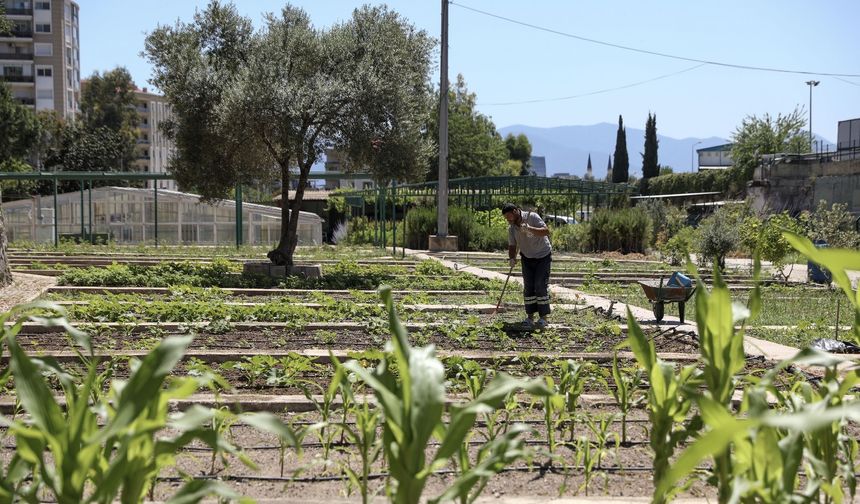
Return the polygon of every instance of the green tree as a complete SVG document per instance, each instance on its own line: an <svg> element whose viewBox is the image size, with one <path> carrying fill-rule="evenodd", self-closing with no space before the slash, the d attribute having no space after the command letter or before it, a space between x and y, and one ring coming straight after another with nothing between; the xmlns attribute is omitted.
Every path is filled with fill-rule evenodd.
<svg viewBox="0 0 860 504"><path fill-rule="evenodd" d="M649 113L645 129L645 135L644 152L642 155L642 179L648 179L660 175L660 167L658 161L658 141L656 127L656 114Z"/></svg>
<svg viewBox="0 0 860 504"><path fill-rule="evenodd" d="M5 4L0 3L0 34L7 34L11 31L12 27L11 21L7 18L5 13L6 9Z"/></svg>
<svg viewBox="0 0 860 504"><path fill-rule="evenodd" d="M126 68L120 67L101 74L97 71L90 76L82 88L81 97L81 111L82 121L87 130L94 132L101 128L108 128L122 139L122 155L120 159L120 167L124 170L135 157L136 143L138 136L139 115L136 109L136 99L134 93L136 87L130 74Z"/></svg>
<svg viewBox="0 0 860 504"><path fill-rule="evenodd" d="M508 158L509 154L504 142L491 119L475 110L476 95L468 90L464 77L459 74L453 87L449 90L448 123L449 153L448 163L449 179L465 177L488 176L492 170L497 170ZM427 130L429 137L435 141L438 137L438 99L433 110ZM436 180L438 176L438 153L432 158L427 180Z"/></svg>
<svg viewBox="0 0 860 504"><path fill-rule="evenodd" d="M504 162L497 167L492 167L487 174L489 176L503 176L507 177L514 176L522 176L522 165L519 160L509 159Z"/></svg>
<svg viewBox="0 0 860 504"><path fill-rule="evenodd" d="M178 149L170 167L181 187L196 189L207 199L226 198L235 184L258 180L279 180L284 194L297 170L297 188L294 201L283 203L281 239L269 256L275 264L292 265L297 239L298 218L309 171L327 147L346 153L354 166L362 165L370 168L378 182L404 178L427 170L421 161L429 146L419 134L425 124L431 98L428 80L433 40L386 7L360 7L348 20L323 30L314 27L305 11L288 5L277 15L267 14L263 28L255 32L250 20L239 15L235 7L213 0L204 11L196 13L192 22L159 27L146 37L145 54L155 69L152 83L160 88L173 106L174 117L165 130Z"/></svg>
<svg viewBox="0 0 860 504"><path fill-rule="evenodd" d="M614 161L612 169L612 183L627 183L629 176L629 161L626 142L626 131L623 125L623 120L621 115L619 115L619 124L617 132L616 143L614 154Z"/></svg>
<svg viewBox="0 0 860 504"><path fill-rule="evenodd" d="M743 170L747 180L752 178L753 169L760 164L761 157L766 154L785 153L797 153L808 152L810 148L808 137L804 130L806 123L804 109L797 106L794 111L786 115L779 114L774 119L769 113L761 117L747 115L732 135L732 148L731 155L735 167Z"/></svg>
<svg viewBox="0 0 860 504"><path fill-rule="evenodd" d="M39 123L31 110L15 101L5 84L0 83L0 171L21 171L28 166L23 160L31 151L37 140L39 133ZM0 288L13 282L6 252L6 236L2 210L0 210ZM1 192L5 187L0 187ZM0 20L5 19L0 16Z"/></svg>
<svg viewBox="0 0 860 504"><path fill-rule="evenodd" d="M524 176L530 174L531 162L532 146L525 134L521 134L514 136L511 132L505 138L505 145L507 149L509 159L519 161L521 166L520 170L518 174Z"/></svg>
<svg viewBox="0 0 860 504"><path fill-rule="evenodd" d="M15 101L11 93L5 84L0 83L0 165L13 160L22 160L29 157L37 143L40 132L40 125L34 112L27 107Z"/></svg>
<svg viewBox="0 0 860 504"><path fill-rule="evenodd" d="M674 173L672 167L668 166L660 166L659 168L659 172L658 176L669 175Z"/></svg>

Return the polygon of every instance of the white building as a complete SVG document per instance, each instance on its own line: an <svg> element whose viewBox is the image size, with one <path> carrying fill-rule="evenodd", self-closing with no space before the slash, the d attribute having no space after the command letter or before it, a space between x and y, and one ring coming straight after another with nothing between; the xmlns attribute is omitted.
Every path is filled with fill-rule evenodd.
<svg viewBox="0 0 860 504"><path fill-rule="evenodd" d="M101 187L83 193L83 200L80 192L63 193L57 196L57 216L55 220L53 196L40 196L3 203L2 207L9 242L20 240L48 243L54 241L55 225L58 237L80 236L83 228L85 236L103 237L120 244L155 242L155 190L118 187ZM158 242L165 243L204 245L228 245L236 242L236 206L234 201L226 200L216 204L201 203L198 195L159 189L157 197ZM254 204L242 203L242 243L253 245L274 245L279 241L281 226L281 208ZM310 212L300 212L298 231L299 245L317 245L322 243L322 218Z"/></svg>
<svg viewBox="0 0 860 504"><path fill-rule="evenodd" d="M54 110L62 118L73 119L80 110L80 62L79 7L76 2L69 0L50 0L40 1L18 0L0 0L5 6L6 17L12 24L11 33L0 35L0 80L8 85L13 96L20 103L31 106L36 110Z"/></svg>
<svg viewBox="0 0 860 504"><path fill-rule="evenodd" d="M163 96L150 92L145 88L134 92L137 103L137 109L139 117L138 130L138 156L134 163L140 171L151 173L166 173L170 158L173 154L175 149L174 145L161 130L161 123L172 117L172 108ZM176 191L178 187L175 180L149 180L146 185L151 188L157 183L159 188Z"/></svg>
<svg viewBox="0 0 860 504"><path fill-rule="evenodd" d="M731 157L732 143L724 144L696 150L698 157L698 170L721 169L725 169L733 166L733 161Z"/></svg>
<svg viewBox="0 0 860 504"><path fill-rule="evenodd" d="M361 190L375 188L375 183L370 179L326 179L324 188L328 191L339 188L345 188ZM325 154L326 154L325 169L326 172L343 172L344 170L342 155L338 151L331 149L326 149Z"/></svg>

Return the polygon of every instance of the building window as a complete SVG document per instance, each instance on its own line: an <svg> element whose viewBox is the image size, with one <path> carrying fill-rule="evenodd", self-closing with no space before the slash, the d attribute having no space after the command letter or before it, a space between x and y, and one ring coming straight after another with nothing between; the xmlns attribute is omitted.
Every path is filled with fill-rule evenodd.
<svg viewBox="0 0 860 504"><path fill-rule="evenodd" d="M53 44L47 43L34 43L34 55L37 56L49 56L47 57L53 56Z"/></svg>
<svg viewBox="0 0 860 504"><path fill-rule="evenodd" d="M38 89L37 92L37 98L40 99L48 99L52 100L53 98L53 90L51 89Z"/></svg>
<svg viewBox="0 0 860 504"><path fill-rule="evenodd" d="M35 9L38 10L50 10L50 6L51 6L50 2L41 1L37 1L36 3L35 1Z"/></svg>
<svg viewBox="0 0 860 504"><path fill-rule="evenodd" d="M40 33L51 33L51 24L43 24L37 23L35 26L35 32Z"/></svg>
<svg viewBox="0 0 860 504"><path fill-rule="evenodd" d="M52 77L52 68L48 67L43 67L41 68L37 68L37 76L42 77Z"/></svg>

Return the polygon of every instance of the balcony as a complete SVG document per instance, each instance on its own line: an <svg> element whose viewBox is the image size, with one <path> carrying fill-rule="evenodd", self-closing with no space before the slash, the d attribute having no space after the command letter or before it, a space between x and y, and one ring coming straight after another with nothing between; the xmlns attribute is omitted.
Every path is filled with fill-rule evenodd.
<svg viewBox="0 0 860 504"><path fill-rule="evenodd" d="M0 60L33 60L35 54L31 53L8 53L0 52Z"/></svg>
<svg viewBox="0 0 860 504"><path fill-rule="evenodd" d="M26 105L31 105L31 106L35 105L35 100L34 98L24 97L15 97L15 100L21 104Z"/></svg>
<svg viewBox="0 0 860 504"><path fill-rule="evenodd" d="M11 16L32 16L33 12L32 8L6 8L5 11L6 15Z"/></svg>
<svg viewBox="0 0 860 504"><path fill-rule="evenodd" d="M24 29L14 28L9 32L0 34L0 37L6 37L27 38L33 38L33 31L30 29Z"/></svg>
<svg viewBox="0 0 860 504"><path fill-rule="evenodd" d="M11 83L34 83L34 76L30 75L29 76L19 75L0 75L0 81Z"/></svg>

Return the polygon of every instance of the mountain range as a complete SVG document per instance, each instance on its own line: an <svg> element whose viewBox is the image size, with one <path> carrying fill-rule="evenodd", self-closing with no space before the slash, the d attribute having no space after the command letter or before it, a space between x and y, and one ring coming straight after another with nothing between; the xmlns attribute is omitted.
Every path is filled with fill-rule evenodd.
<svg viewBox="0 0 860 504"><path fill-rule="evenodd" d="M560 172L583 176L586 171L588 155L591 154L593 174L596 179L603 179L606 175L608 158L614 153L616 138L617 124L601 123L587 126L562 126L546 128L518 125L507 126L498 130L503 137L510 133L517 135L522 133L527 136L532 146L532 155L546 157L547 177ZM661 166L673 167L675 173L690 171L692 147L699 149L728 143L727 139L717 137L699 138L691 137L680 139L664 136L658 134L658 160ZM627 147L630 163L629 174L641 177L641 153L644 149L644 130L626 127Z"/></svg>

